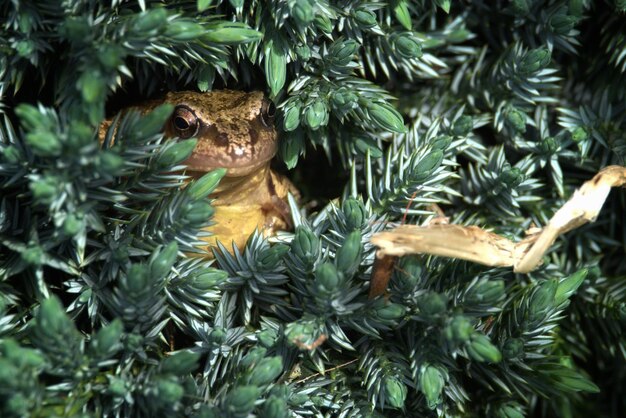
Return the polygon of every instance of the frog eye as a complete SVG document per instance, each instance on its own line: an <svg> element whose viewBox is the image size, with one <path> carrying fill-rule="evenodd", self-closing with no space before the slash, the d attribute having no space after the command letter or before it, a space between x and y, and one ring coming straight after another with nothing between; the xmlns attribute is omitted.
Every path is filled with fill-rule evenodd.
<svg viewBox="0 0 626 418"><path fill-rule="evenodd" d="M273 122L276 112L276 108L273 102L268 100L264 100L261 109L261 117L263 124L267 127L273 126Z"/></svg>
<svg viewBox="0 0 626 418"><path fill-rule="evenodd" d="M177 106L175 109L171 119L173 129L177 136L183 139L189 138L197 134L200 125L199 120L192 110L185 106Z"/></svg>

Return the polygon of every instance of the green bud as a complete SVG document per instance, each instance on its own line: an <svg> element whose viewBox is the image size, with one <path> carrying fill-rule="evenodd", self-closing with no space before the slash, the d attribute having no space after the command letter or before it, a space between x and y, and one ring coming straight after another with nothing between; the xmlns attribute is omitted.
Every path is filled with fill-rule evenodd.
<svg viewBox="0 0 626 418"><path fill-rule="evenodd" d="M200 24L194 22L179 20L169 21L164 34L165 36L179 42L186 42L194 40L206 34L207 30Z"/></svg>
<svg viewBox="0 0 626 418"><path fill-rule="evenodd" d="M341 39L334 42L329 48L327 56L331 59L334 64L342 67L348 65L352 60L355 54L359 47L359 44L354 40L341 40Z"/></svg>
<svg viewBox="0 0 626 418"><path fill-rule="evenodd" d="M20 119L21 124L25 129L27 131L35 131L39 130L46 131L51 131L54 127L50 121L37 107L22 103L15 107L15 112Z"/></svg>
<svg viewBox="0 0 626 418"><path fill-rule="evenodd" d="M297 164L300 155L304 154L306 146L302 129L297 129L287 136L288 137L281 141L280 148L280 153L283 160L288 169L293 169Z"/></svg>
<svg viewBox="0 0 626 418"><path fill-rule="evenodd" d="M503 280L494 280L482 279L472 287L470 289L466 294L464 300L470 304L481 304L490 306L496 303L504 294L505 284Z"/></svg>
<svg viewBox="0 0 626 418"><path fill-rule="evenodd" d="M31 266L40 266L43 262L43 258L45 254L43 249L39 245L35 244L29 244L20 254L21 259L27 264Z"/></svg>
<svg viewBox="0 0 626 418"><path fill-rule="evenodd" d="M471 340L466 348L469 355L473 360L480 362L487 362L496 363L501 361L502 355L496 346L491 343L488 337L480 333L475 333L471 336Z"/></svg>
<svg viewBox="0 0 626 418"><path fill-rule="evenodd" d="M108 381L109 379L109 384L107 392L116 397L123 397L128 394L129 390L126 385L125 381L115 376L107 375Z"/></svg>
<svg viewBox="0 0 626 418"><path fill-rule="evenodd" d="M457 136L466 136L470 133L473 128L473 121L471 116L467 115L461 115L454 123L452 129L453 134Z"/></svg>
<svg viewBox="0 0 626 418"><path fill-rule="evenodd" d="M506 120L513 130L519 133L524 133L526 130L526 115L522 112L515 108L511 107L506 111L505 116Z"/></svg>
<svg viewBox="0 0 626 418"><path fill-rule="evenodd" d="M247 416L254 409L256 401L261 393L260 387L252 386L238 386L229 392L223 404L230 416Z"/></svg>
<svg viewBox="0 0 626 418"><path fill-rule="evenodd" d="M431 142L431 149L434 151L438 150L443 151L444 151L449 147L452 142L452 137L448 135L441 135L437 137Z"/></svg>
<svg viewBox="0 0 626 418"><path fill-rule="evenodd" d="M589 137L589 133L585 127L580 126L580 127L575 128L571 133L573 142L579 143L588 139Z"/></svg>
<svg viewBox="0 0 626 418"><path fill-rule="evenodd" d="M377 103L369 102L367 105L367 110L370 117L375 124L379 127L390 132L405 133L406 130L402 116L393 107L386 103Z"/></svg>
<svg viewBox="0 0 626 418"><path fill-rule="evenodd" d="M578 17L570 15L562 14L554 14L549 20L549 25L552 32L558 35L567 35L574 27L578 22Z"/></svg>
<svg viewBox="0 0 626 418"><path fill-rule="evenodd" d="M20 354L19 358L16 359L19 366L30 368L39 368L43 366L46 361L44 356L37 350L33 349L22 348Z"/></svg>
<svg viewBox="0 0 626 418"><path fill-rule="evenodd" d="M289 386L284 383L279 384L275 385L270 389L269 394L270 396L277 397L283 399L290 398L290 404L293 398L291 396L298 396L298 394L293 393ZM300 402L295 402L292 404L300 404Z"/></svg>
<svg viewBox="0 0 626 418"><path fill-rule="evenodd" d="M340 110L346 111L353 108L357 106L357 102L358 98L354 93L345 88L341 88L331 93L331 103L334 108Z"/></svg>
<svg viewBox="0 0 626 418"><path fill-rule="evenodd" d="M447 326L445 330L445 335L448 340L453 343L462 343L469 340L470 336L474 333L474 328L470 321L465 317L461 315L456 315L450 322Z"/></svg>
<svg viewBox="0 0 626 418"><path fill-rule="evenodd" d="M311 57L311 50L308 46L308 45L303 44L301 45L296 46L295 51L298 56L299 59L303 61L308 61Z"/></svg>
<svg viewBox="0 0 626 418"><path fill-rule="evenodd" d="M206 267L203 272L194 277L193 283L193 287L201 291L207 291L219 287L222 283L228 279L228 273L222 270L217 269L210 267Z"/></svg>
<svg viewBox="0 0 626 418"><path fill-rule="evenodd" d="M327 16L321 14L317 14L314 20L314 22L315 26L320 30L326 34L331 34L334 28L333 25L331 21Z"/></svg>
<svg viewBox="0 0 626 418"><path fill-rule="evenodd" d="M432 318L440 315L446 312L448 300L446 295L431 291L420 296L417 302L417 306L419 307L421 315Z"/></svg>
<svg viewBox="0 0 626 418"><path fill-rule="evenodd" d="M521 74L528 75L537 72L545 67L550 64L551 60L551 55L550 51L546 48L539 48L528 51L522 59L519 66L519 70Z"/></svg>
<svg viewBox="0 0 626 418"><path fill-rule="evenodd" d="M163 104L155 108L150 112L142 116L138 128L140 129L135 133L142 138L146 138L157 134L161 132L166 121L172 113L174 108L172 104Z"/></svg>
<svg viewBox="0 0 626 418"><path fill-rule="evenodd" d="M402 57L406 59L412 59L421 57L423 55L421 43L414 37L409 34L403 34L396 37L393 41L393 45L398 54Z"/></svg>
<svg viewBox="0 0 626 418"><path fill-rule="evenodd" d="M570 298L574 294L585 279L587 277L588 271L587 269L582 269L566 278L562 279L558 285L555 295L554 301L555 305L559 305Z"/></svg>
<svg viewBox="0 0 626 418"><path fill-rule="evenodd" d="M289 246L282 244L277 244L265 250L260 253L256 260L257 266L262 270L269 270L275 268L289 250Z"/></svg>
<svg viewBox="0 0 626 418"><path fill-rule="evenodd" d="M227 334L225 330L221 328L216 328L210 332L209 337L210 342L211 342L217 345L221 344L226 340Z"/></svg>
<svg viewBox="0 0 626 418"><path fill-rule="evenodd" d="M500 405L495 411L495 418L525 418L526 415L520 405L516 403L506 403L508 404Z"/></svg>
<svg viewBox="0 0 626 418"><path fill-rule="evenodd" d="M197 200L205 198L212 193L219 183L222 177L226 174L227 170L222 168L211 171L193 182L188 186L186 190L188 195L193 199Z"/></svg>
<svg viewBox="0 0 626 418"><path fill-rule="evenodd" d="M9 146L2 148L0 148L0 152L2 153L2 157L4 157L4 160L12 164L16 164L20 162L22 159L20 150L15 146L13 145L9 145Z"/></svg>
<svg viewBox="0 0 626 418"><path fill-rule="evenodd" d="M303 344L312 344L319 336L318 330L312 323L308 322L293 322L288 324L285 330L285 336L289 342L295 345L298 343Z"/></svg>
<svg viewBox="0 0 626 418"><path fill-rule="evenodd" d="M374 12L370 10L365 7L359 7L353 11L352 16L361 28L366 29L370 29L376 26L377 24L376 16Z"/></svg>
<svg viewBox="0 0 626 418"><path fill-rule="evenodd" d="M110 151L102 151L99 156L99 165L103 173L113 176L119 176L123 167L124 167L125 162L123 158L115 153Z"/></svg>
<svg viewBox="0 0 626 418"><path fill-rule="evenodd" d="M348 230L360 230L368 220L368 214L366 208L360 200L353 198L349 198L343 201L342 207L342 211L345 217L346 221L346 225Z"/></svg>
<svg viewBox="0 0 626 418"><path fill-rule="evenodd" d="M412 30L412 23L410 13L408 7L408 0L395 0L391 1L390 5L392 8L395 17L398 22L407 30Z"/></svg>
<svg viewBox="0 0 626 418"><path fill-rule="evenodd" d="M126 337L124 341L126 350L132 352L138 352L144 349L144 337L141 335L133 333L129 333Z"/></svg>
<svg viewBox="0 0 626 418"><path fill-rule="evenodd" d="M104 99L105 93L107 88L105 80L99 70L85 71L78 79L77 84L78 89L80 90L84 101L89 104L95 103Z"/></svg>
<svg viewBox="0 0 626 418"><path fill-rule="evenodd" d="M404 316L406 309L403 305L394 303L387 303L375 311L377 312L375 316L379 319L386 321L394 321L398 320Z"/></svg>
<svg viewBox="0 0 626 418"><path fill-rule="evenodd" d="M175 353L161 361L160 368L163 373L169 374L169 373L180 376L194 372L198 366L198 361L200 357L199 353L188 351L181 351Z"/></svg>
<svg viewBox="0 0 626 418"><path fill-rule="evenodd" d="M346 238L341 247L337 250L335 259L338 270L351 277L357 270L361 261L362 255L361 230L356 230L349 233Z"/></svg>
<svg viewBox="0 0 626 418"><path fill-rule="evenodd" d="M262 347L256 347L252 349L241 359L240 366L244 368L248 368L253 367L261 362L265 357L267 353L267 349Z"/></svg>
<svg viewBox="0 0 626 418"><path fill-rule="evenodd" d="M288 418L292 416L287 404L285 400L280 398L275 397L271 397L264 402L264 403L259 416L263 417L272 418Z"/></svg>
<svg viewBox="0 0 626 418"><path fill-rule="evenodd" d="M407 393L407 389L405 385L398 379L394 377L385 377L383 380L383 385L386 403L388 403L391 408L397 408L395 409L403 408L406 398Z"/></svg>
<svg viewBox="0 0 626 418"><path fill-rule="evenodd" d="M43 178L37 179L29 183L29 187L33 196L34 200L37 204L47 205L51 204L60 192L59 190L60 186L58 183L56 178L49 176L44 176Z"/></svg>
<svg viewBox="0 0 626 418"><path fill-rule="evenodd" d="M178 246L176 241L172 241L163 249L160 248L154 251L150 258L149 264L150 268L150 273L153 278L161 278L166 276L170 271L178 256Z"/></svg>
<svg viewBox="0 0 626 418"><path fill-rule="evenodd" d="M432 174L434 170L440 166L443 161L444 156L443 151L439 150L434 150L428 154L421 157L417 155L416 156L413 162L414 170L412 170L416 173L413 177L413 181L422 181L428 178ZM417 160L417 158L421 158L421 159Z"/></svg>
<svg viewBox="0 0 626 418"><path fill-rule="evenodd" d="M214 82L216 73L215 68L208 64L204 64L206 65L201 65L198 71L197 78L197 83L198 89L202 92L208 92L211 88Z"/></svg>
<svg viewBox="0 0 626 418"><path fill-rule="evenodd" d="M320 242L318 236L305 226L298 226L296 229L295 235L290 245L292 253L298 258L307 264L311 265L316 261L319 256L320 250Z"/></svg>
<svg viewBox="0 0 626 418"><path fill-rule="evenodd" d="M85 123L78 121L74 121L69 128L67 144L71 147L78 148L89 145L92 145L93 137L93 132L92 127Z"/></svg>
<svg viewBox="0 0 626 418"><path fill-rule="evenodd" d="M77 333L74 324L67 315L64 308L59 299L53 296L42 302L36 317L36 328L46 334L61 334L66 335L73 331ZM66 342L70 344L71 340Z"/></svg>
<svg viewBox="0 0 626 418"><path fill-rule="evenodd" d="M11 416L30 416L29 411L36 409L31 399L30 401L23 393L15 392L6 398L6 402L3 406L3 410L7 411L11 411ZM17 373L17 369L15 372Z"/></svg>
<svg viewBox="0 0 626 418"><path fill-rule="evenodd" d="M157 378L156 389L157 394L156 397L159 404L166 406L171 407L175 404L181 400L184 394L184 390L182 386L178 383L169 379Z"/></svg>
<svg viewBox="0 0 626 418"><path fill-rule="evenodd" d="M123 58L125 57L125 52L123 48L118 45L110 44L104 44L99 47L98 50L97 56L100 63L106 70L110 71L114 71L119 67L124 64Z"/></svg>
<svg viewBox="0 0 626 418"><path fill-rule="evenodd" d="M34 42L28 39L23 39L18 41L14 44L14 48L19 56L25 58L29 58L32 53L36 50L36 46Z"/></svg>
<svg viewBox="0 0 626 418"><path fill-rule="evenodd" d="M77 17L67 16L61 24L58 31L61 36L72 42L83 42L91 38L93 34L93 31L86 17Z"/></svg>
<svg viewBox="0 0 626 418"><path fill-rule="evenodd" d="M140 264L133 264L130 268L125 279L123 282L125 289L132 294L142 293L146 287L148 283L148 273L147 269L144 265Z"/></svg>
<svg viewBox="0 0 626 418"><path fill-rule="evenodd" d="M40 368L46 361L43 355L38 350L21 347L15 339L8 338L0 341L0 358L5 358L12 366L16 366L20 368ZM2 366L8 366L8 364L2 364Z"/></svg>
<svg viewBox="0 0 626 418"><path fill-rule="evenodd" d="M202 200L188 202L183 212L183 216L186 221L193 225L198 226L206 223L213 214L215 209L206 201Z"/></svg>
<svg viewBox="0 0 626 418"><path fill-rule="evenodd" d="M315 18L314 5L310 0L296 0L291 10L291 15L298 24L302 26L306 26L312 22Z"/></svg>
<svg viewBox="0 0 626 418"><path fill-rule="evenodd" d="M519 168L514 167L510 168L505 168L500 174L499 178L502 183L510 188L514 188L524 181L524 176Z"/></svg>
<svg viewBox="0 0 626 418"><path fill-rule="evenodd" d="M285 83L286 79L287 54L284 53L273 45L266 51L265 61L264 59L266 79L270 87L271 95L276 96L282 89Z"/></svg>
<svg viewBox="0 0 626 418"><path fill-rule="evenodd" d="M275 356L262 359L254 368L249 378L249 384L257 386L263 386L268 385L274 381L283 371L283 367L282 358L279 356Z"/></svg>
<svg viewBox="0 0 626 418"><path fill-rule="evenodd" d="M527 15L528 14L530 10L530 6L529 5L528 0L512 0L511 3L511 9L516 16L523 17Z"/></svg>
<svg viewBox="0 0 626 418"><path fill-rule="evenodd" d="M233 8L238 9L242 8L244 3L244 0L229 0L229 2Z"/></svg>
<svg viewBox="0 0 626 418"><path fill-rule="evenodd" d="M509 338L504 344L502 348L502 353L505 359L513 360L522 357L524 353L524 341L519 338Z"/></svg>
<svg viewBox="0 0 626 418"><path fill-rule="evenodd" d="M300 120L300 113L301 109L300 104L296 102L293 105L286 108L284 115L283 122L283 128L285 132L289 132L295 130L299 126Z"/></svg>
<svg viewBox="0 0 626 418"><path fill-rule="evenodd" d="M170 168L188 159L197 144L197 139L190 139L174 143L167 147L157 156L156 163L159 168Z"/></svg>
<svg viewBox="0 0 626 418"><path fill-rule="evenodd" d="M315 130L322 126L326 126L329 120L329 111L326 102L320 99L317 99L310 105L305 108L304 122L310 129Z"/></svg>
<svg viewBox="0 0 626 418"><path fill-rule="evenodd" d="M539 143L539 148L544 154L551 155L555 154L557 151L559 146L559 142L558 141L555 137L550 136L545 138Z"/></svg>
<svg viewBox="0 0 626 418"><path fill-rule="evenodd" d="M237 22L223 22L214 26L213 30L206 31L203 35L203 40L220 44L238 44L258 41L262 38L262 34L259 32L250 28L245 24Z"/></svg>
<svg viewBox="0 0 626 418"><path fill-rule="evenodd" d="M597 385L596 385L574 369L569 367L561 367L560 369L550 371L550 379L553 386L560 390L568 392L577 392L581 391L593 393L601 392Z"/></svg>
<svg viewBox="0 0 626 418"><path fill-rule="evenodd" d="M82 292L81 293L78 299L78 301L81 303L79 304L84 304L88 302L91 298L93 296L93 292L91 288L88 288Z"/></svg>
<svg viewBox="0 0 626 418"><path fill-rule="evenodd" d="M341 278L340 274L332 263L326 262L317 267L315 273L317 289L321 292L327 293L331 293L335 291L339 285Z"/></svg>
<svg viewBox="0 0 626 418"><path fill-rule="evenodd" d="M420 390L425 396L429 409L434 410L441 402L441 393L445 384L445 377L439 369L439 368L426 363L421 367L419 377L419 384Z"/></svg>
<svg viewBox="0 0 626 418"><path fill-rule="evenodd" d="M356 149L361 155L366 156L368 151L373 159L381 158L383 154L382 150L376 140L371 137L367 135L360 135L356 134L353 137L354 144Z"/></svg>
<svg viewBox="0 0 626 418"><path fill-rule="evenodd" d="M558 287L558 280L554 279L544 281L540 286L536 287L529 300L528 313L528 317L529 321L534 322L544 317L548 311L554 308L556 292Z"/></svg>
<svg viewBox="0 0 626 418"><path fill-rule="evenodd" d="M110 356L119 350L122 346L120 341L124 329L123 324L120 319L115 319L109 324L99 330L91 341L90 348L98 357Z"/></svg>
<svg viewBox="0 0 626 418"><path fill-rule="evenodd" d="M62 144L54 133L46 131L34 131L36 132L31 132L26 135L26 141L36 155L45 157L60 156L62 149Z"/></svg>
<svg viewBox="0 0 626 418"><path fill-rule="evenodd" d="M258 333L258 337L257 337L259 342L263 347L268 348L272 347L276 342L278 338L278 334L277 334L276 330L271 329L267 329Z"/></svg>
<svg viewBox="0 0 626 418"><path fill-rule="evenodd" d="M12 387L16 385L18 378L20 374L16 366L6 359L0 358L0 378L3 383L7 387Z"/></svg>
<svg viewBox="0 0 626 418"><path fill-rule="evenodd" d="M168 17L166 9L162 8L155 8L140 13L134 20L133 24L128 26L136 33L146 34L148 33L161 28L167 23L167 17Z"/></svg>

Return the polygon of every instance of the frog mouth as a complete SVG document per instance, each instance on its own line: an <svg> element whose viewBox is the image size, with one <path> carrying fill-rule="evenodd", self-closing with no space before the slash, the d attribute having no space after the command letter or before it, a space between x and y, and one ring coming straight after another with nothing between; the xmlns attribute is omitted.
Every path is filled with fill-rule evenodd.
<svg viewBox="0 0 626 418"><path fill-rule="evenodd" d="M196 146L196 148L192 154L184 163L192 171L205 172L220 168L227 169L226 176L233 177L243 176L252 173L269 164L276 152L276 147L252 147L244 150L233 146L231 150L226 150L222 147L213 147L208 149Z"/></svg>

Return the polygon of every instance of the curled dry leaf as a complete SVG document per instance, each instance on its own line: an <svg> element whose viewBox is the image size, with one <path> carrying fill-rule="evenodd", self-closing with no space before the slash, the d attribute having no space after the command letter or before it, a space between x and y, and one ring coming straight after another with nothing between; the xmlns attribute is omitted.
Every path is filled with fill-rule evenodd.
<svg viewBox="0 0 626 418"><path fill-rule="evenodd" d="M539 265L544 254L559 236L586 223L595 221L612 187L622 187L626 185L626 168L619 166L607 166L578 189L566 204L557 211L545 227L538 229L519 242L514 242L506 238L476 226L466 226L447 224L435 224L426 226L402 225L392 230L378 233L372 237L371 242L379 248L370 287L370 298L380 294L385 290L393 265L389 258L412 254L428 254L461 259L489 266L512 267L515 272L528 273Z"/></svg>

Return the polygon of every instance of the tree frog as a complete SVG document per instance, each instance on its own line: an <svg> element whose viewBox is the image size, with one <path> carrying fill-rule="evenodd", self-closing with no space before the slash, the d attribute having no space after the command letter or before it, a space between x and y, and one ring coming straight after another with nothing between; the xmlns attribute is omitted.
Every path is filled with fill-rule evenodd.
<svg viewBox="0 0 626 418"><path fill-rule="evenodd" d="M241 250L256 227L267 236L291 227L291 216L286 200L288 190L297 195L297 191L289 180L271 170L270 163L276 152L278 139L273 120L275 111L273 104L260 92L247 92L227 90L219 90L206 93L186 91L168 93L163 100L152 101L142 109L147 111L163 103L174 104L174 110L164 127L165 136L185 139L195 137L199 141L186 163L189 175L196 177L216 168L226 168L227 172L217 188L209 197L213 199L215 224L206 229L214 235L204 238L207 251L219 241L230 250L233 241Z"/></svg>

